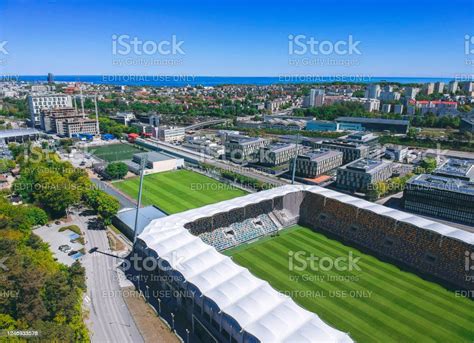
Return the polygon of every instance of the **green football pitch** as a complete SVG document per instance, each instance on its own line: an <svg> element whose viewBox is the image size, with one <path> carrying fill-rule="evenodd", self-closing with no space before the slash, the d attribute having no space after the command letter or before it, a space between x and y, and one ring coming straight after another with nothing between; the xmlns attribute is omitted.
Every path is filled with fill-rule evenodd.
<svg viewBox="0 0 474 343"><path fill-rule="evenodd" d="M246 192L215 180L195 172L184 170L165 172L145 176L144 179L142 198L143 205L154 205L166 212L170 214L180 212L244 195ZM136 199L139 185L139 177L113 183L115 187L132 197Z"/></svg>
<svg viewBox="0 0 474 343"><path fill-rule="evenodd" d="M90 149L90 153L91 153L99 158L108 162L113 162L117 161L128 160L132 158L133 154L145 151L128 144L119 143L117 144L113 144L96 147Z"/></svg>
<svg viewBox="0 0 474 343"><path fill-rule="evenodd" d="M344 332L348 332L353 339L359 342L474 342L474 301L457 295L435 283L427 281L414 274L402 271L393 265L380 260L304 227L295 226L281 232L279 236L267 238L225 252L237 263L247 268L256 276L267 281L276 289L290 296L303 307L317 314L330 325ZM335 263L337 258L348 258L350 254L360 258L357 262L358 269L352 265L352 271L346 270L349 266L346 260ZM305 260L312 255L319 259L310 267L309 260ZM331 268L331 261L340 266Z"/></svg>

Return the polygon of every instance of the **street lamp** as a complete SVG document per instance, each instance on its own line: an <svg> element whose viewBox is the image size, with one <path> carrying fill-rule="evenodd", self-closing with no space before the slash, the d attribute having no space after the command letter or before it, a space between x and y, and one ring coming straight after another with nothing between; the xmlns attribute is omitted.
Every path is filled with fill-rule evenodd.
<svg viewBox="0 0 474 343"><path fill-rule="evenodd" d="M187 337L186 343L189 343L189 333L190 333L189 329L185 328L187 329L185 329Z"/></svg>
<svg viewBox="0 0 474 343"><path fill-rule="evenodd" d="M161 316L161 299L157 297L158 305L159 309L159 313Z"/></svg>
<svg viewBox="0 0 474 343"><path fill-rule="evenodd" d="M172 330L170 331L174 331L174 317L175 317L174 313L171 313L172 321Z"/></svg>

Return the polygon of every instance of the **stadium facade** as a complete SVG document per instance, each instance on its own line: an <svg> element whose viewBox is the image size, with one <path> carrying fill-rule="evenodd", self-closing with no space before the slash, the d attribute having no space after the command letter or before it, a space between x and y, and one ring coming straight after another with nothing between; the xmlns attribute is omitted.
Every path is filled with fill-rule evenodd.
<svg viewBox="0 0 474 343"><path fill-rule="evenodd" d="M173 326L176 312L188 323L197 341L260 342L350 342L350 336L329 326L316 315L300 307L290 298L276 291L266 282L255 277L246 269L239 266L219 251L241 244L297 223L318 231L335 236L347 244L359 247L419 273L436 279L457 289L473 289L474 268L466 268L466 255L474 253L474 234L330 190L316 186L288 185L234 199L154 220L140 234L135 245L133 256L138 256L138 263L132 271L134 283L146 294L149 301L163 317L162 308L172 312ZM145 261L148 257L159 262L158 267L147 271ZM159 298L154 291L169 291L178 292L176 296Z"/></svg>

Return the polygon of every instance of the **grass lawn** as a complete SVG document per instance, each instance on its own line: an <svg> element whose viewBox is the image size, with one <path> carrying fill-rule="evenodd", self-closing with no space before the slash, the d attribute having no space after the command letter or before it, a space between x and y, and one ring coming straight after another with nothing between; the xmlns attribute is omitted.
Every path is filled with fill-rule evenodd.
<svg viewBox="0 0 474 343"><path fill-rule="evenodd" d="M170 214L180 212L244 195L246 192L219 182L213 179L191 171L185 170L174 171L159 173L145 176L143 185L142 202L145 205L155 205L164 211ZM115 187L132 197L136 199L139 185L139 177L113 183Z"/></svg>
<svg viewBox="0 0 474 343"><path fill-rule="evenodd" d="M131 159L134 153L144 152L144 150L139 149L129 144L120 143L114 144L101 146L92 148L90 150L91 153L99 158L104 160L108 162L112 162Z"/></svg>
<svg viewBox="0 0 474 343"><path fill-rule="evenodd" d="M426 281L411 273L404 272L392 264L386 263L301 226L296 226L282 232L278 237L268 238L227 251L226 254L233 256L235 262L247 268L256 276L268 281L275 288L293 297L296 302L307 309L318 314L325 322L342 331L349 333L354 340L361 342L474 342L474 301L461 297L437 284ZM334 268L324 271L312 271L309 267L302 271L290 270L290 250L294 253L304 251L308 257L311 253L320 258L327 257L333 260L339 257L348 257L349 251L356 257L360 257L358 265L361 270L339 271ZM293 266L302 267L302 262L293 257Z"/></svg>

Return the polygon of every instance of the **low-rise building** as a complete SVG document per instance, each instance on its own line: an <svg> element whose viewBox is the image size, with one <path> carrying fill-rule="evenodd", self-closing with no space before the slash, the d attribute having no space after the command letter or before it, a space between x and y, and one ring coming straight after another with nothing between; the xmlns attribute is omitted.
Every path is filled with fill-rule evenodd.
<svg viewBox="0 0 474 343"><path fill-rule="evenodd" d="M156 131L157 136L155 137L162 141L167 142L181 142L184 140L185 136L185 128L183 127L165 126L160 126Z"/></svg>
<svg viewBox="0 0 474 343"><path fill-rule="evenodd" d="M153 152L140 153L134 154L131 161L125 161L130 171L138 175L140 172L140 164L143 157L146 156L147 160L146 161L144 173L145 175L157 173L166 171L175 170L184 166L184 159L175 157L171 155L162 152L158 152L152 151Z"/></svg>
<svg viewBox="0 0 474 343"><path fill-rule="evenodd" d="M446 177L459 179L470 182L470 181L474 181L474 160L467 160L452 158L448 159L435 170L432 174Z"/></svg>
<svg viewBox="0 0 474 343"><path fill-rule="evenodd" d="M460 131L463 132L467 132L474 133L474 115L470 115L472 116L468 116L461 118L460 127Z"/></svg>
<svg viewBox="0 0 474 343"><path fill-rule="evenodd" d="M342 123L353 123L360 124L364 130L373 131L388 131L405 134L408 132L409 126L410 124L408 120L386 119L377 118L355 117L338 117L335 122Z"/></svg>
<svg viewBox="0 0 474 343"><path fill-rule="evenodd" d="M337 180L336 184L338 188L353 192L358 191L366 192L369 188L369 187L377 182L386 180L392 176L392 169L393 165L392 162L382 160L364 159L360 159L338 169L337 172Z"/></svg>
<svg viewBox="0 0 474 343"><path fill-rule="evenodd" d="M252 137L237 135L227 135L225 142L225 157L228 159L238 163L253 162L258 162L260 149L268 144L268 141L265 139L257 137Z"/></svg>
<svg viewBox="0 0 474 343"><path fill-rule="evenodd" d="M404 162L408 156L409 151L408 147L401 146L397 145L392 145L394 146L387 146L385 149L385 156L393 161L400 162Z"/></svg>
<svg viewBox="0 0 474 343"><path fill-rule="evenodd" d="M324 149L319 149L303 154L298 154L296 161L296 175L300 177L309 178L313 178L317 176L325 173L338 167L342 165L343 159L343 153L339 151L330 150Z"/></svg>
<svg viewBox="0 0 474 343"><path fill-rule="evenodd" d="M296 153L296 144L286 143L275 143L260 148L259 155L259 163L265 166L277 166L288 163L292 159L293 159Z"/></svg>
<svg viewBox="0 0 474 343"><path fill-rule="evenodd" d="M474 183L454 178L427 174L421 174L413 177L406 184L403 197L405 209L411 211L456 221L460 221L474 225Z"/></svg>
<svg viewBox="0 0 474 343"><path fill-rule="evenodd" d="M369 145L355 143L336 140L322 140L318 141L308 140L304 140L303 144L310 147L318 149L327 149L331 150L340 151L343 153L343 164L345 164L358 159L367 157L369 155L370 149Z"/></svg>

